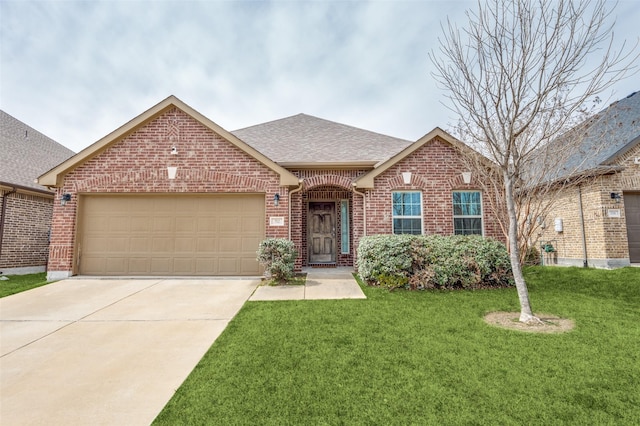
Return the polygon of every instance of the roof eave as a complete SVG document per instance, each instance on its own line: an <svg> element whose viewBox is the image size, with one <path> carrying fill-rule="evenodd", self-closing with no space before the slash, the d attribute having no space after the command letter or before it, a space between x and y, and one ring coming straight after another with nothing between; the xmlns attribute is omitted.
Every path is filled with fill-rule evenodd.
<svg viewBox="0 0 640 426"><path fill-rule="evenodd" d="M35 195L47 198L53 198L54 195L53 192L45 189L34 188L22 185L5 182L0 181L0 189L5 190L13 191L14 190L17 192L30 195Z"/></svg>
<svg viewBox="0 0 640 426"><path fill-rule="evenodd" d="M351 161L347 162L278 162L279 165L287 169L331 169L333 170L338 169L342 170L347 169L373 169L376 163L375 161Z"/></svg>

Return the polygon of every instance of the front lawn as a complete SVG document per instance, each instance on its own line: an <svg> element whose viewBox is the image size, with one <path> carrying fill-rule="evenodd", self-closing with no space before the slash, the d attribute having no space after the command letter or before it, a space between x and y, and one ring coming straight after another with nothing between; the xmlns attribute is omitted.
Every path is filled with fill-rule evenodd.
<svg viewBox="0 0 640 426"><path fill-rule="evenodd" d="M534 311L559 315L576 321L575 330L561 334L533 334L490 327L481 320L486 312L519 310L515 289L446 292L388 291L377 288L365 288L368 300L247 302L158 417L154 424L315 425L502 424L636 424L640 415L640 269L629 268L612 271L535 267L526 271Z"/></svg>
<svg viewBox="0 0 640 426"><path fill-rule="evenodd" d="M24 291L44 285L48 283L46 279L46 273L35 273L37 274L17 275L13 275L7 276L8 280L0 280L0 298Z"/></svg>

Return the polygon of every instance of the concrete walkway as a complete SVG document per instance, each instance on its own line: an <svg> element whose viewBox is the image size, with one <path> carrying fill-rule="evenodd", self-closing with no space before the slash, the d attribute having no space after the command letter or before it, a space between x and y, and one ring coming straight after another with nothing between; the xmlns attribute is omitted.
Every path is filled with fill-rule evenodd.
<svg viewBox="0 0 640 426"><path fill-rule="evenodd" d="M274 286L259 286L249 300L254 301L299 300L355 299L367 299L362 290L352 275L353 269L349 267L342 267L338 268L309 268L302 270L307 273L306 285Z"/></svg>

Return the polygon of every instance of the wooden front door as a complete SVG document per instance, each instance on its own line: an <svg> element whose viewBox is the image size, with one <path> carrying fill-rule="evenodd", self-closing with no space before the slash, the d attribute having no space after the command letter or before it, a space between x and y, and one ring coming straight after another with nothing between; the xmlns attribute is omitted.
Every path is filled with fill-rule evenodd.
<svg viewBox="0 0 640 426"><path fill-rule="evenodd" d="M336 259L335 255L336 239L336 225L335 202L309 202L308 227L309 263L335 263Z"/></svg>

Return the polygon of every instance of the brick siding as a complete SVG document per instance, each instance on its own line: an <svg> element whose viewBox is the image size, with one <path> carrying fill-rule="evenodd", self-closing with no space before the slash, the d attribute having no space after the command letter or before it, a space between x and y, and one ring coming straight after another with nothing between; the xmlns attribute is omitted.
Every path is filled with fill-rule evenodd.
<svg viewBox="0 0 640 426"><path fill-rule="evenodd" d="M640 145L620 158L616 163L625 169L618 173L598 177L581 185L582 199L588 262L590 266L607 267L623 266L629 263L629 255L624 204L624 192L640 191L640 166L634 163L634 159L640 156ZM581 225L579 215L578 187L567 188L555 196L554 205L545 219L546 228L540 232L538 243L549 241L555 246L560 264L582 266L584 256ZM563 232L559 233L554 230L554 218L561 218L563 222ZM610 198L612 192L619 193L622 197L619 203ZM621 217L610 217L609 210L618 210Z"/></svg>
<svg viewBox="0 0 640 426"><path fill-rule="evenodd" d="M49 233L53 208L53 201L51 197L31 195L18 192L7 195L2 246L2 251L0 255L0 272L4 269L39 267L44 267L47 262L47 258L49 242ZM5 195L8 191L4 191L0 197L0 206Z"/></svg>
<svg viewBox="0 0 640 426"><path fill-rule="evenodd" d="M64 193L72 194L71 201L64 206L54 202L54 215L49 260L49 271L73 271L75 228L78 204L78 194L101 193L264 193L266 209L265 226L267 237L288 237L288 190L279 186L279 175L261 163L177 108L172 108L76 168L65 176L63 187L57 189L56 200ZM270 216L285 217L285 226L269 226ZM177 166L177 174L174 180L167 179L167 166ZM280 193L279 205L275 206L273 200L275 193ZM178 154L173 156L170 152L173 145L177 147Z"/></svg>
<svg viewBox="0 0 640 426"><path fill-rule="evenodd" d="M73 272L74 244L79 194L100 193L264 193L266 210L265 225L267 237L289 237L289 200L291 191L295 191L291 196L291 238L300 254L296 262L297 270L308 264L306 221L309 201L331 200L336 202L336 230L340 229L341 222L339 200L348 200L351 237L349 254L341 254L340 233L336 232L337 244L336 263L340 266L353 266L359 240L365 233L365 216L362 206L366 203L366 234L391 233L391 192L395 190L423 190L424 231L428 234L433 233L448 235L453 233L452 191L458 189L476 189L473 183L465 186L460 175L464 167L456 150L447 143L438 139L425 145L411 155L376 178L375 189L366 191L366 201L352 186L353 181L368 171L363 169L349 170L314 170L310 169L290 170L304 182L301 189L279 187L279 175L177 108L172 108L77 167L65 176L63 186L57 189L49 256L49 271ZM488 202L484 202L483 223L485 236L505 241ZM285 217L285 226L269 226L271 216ZM411 185L405 185L400 174L405 171L411 171L413 175ZM176 180L168 180L167 166L177 166ZM64 193L71 193L71 201L64 206L57 202ZM275 193L280 193L279 205L275 206L273 200ZM176 146L179 154L171 155L171 146Z"/></svg>
<svg viewBox="0 0 640 426"><path fill-rule="evenodd" d="M437 139L428 143L375 178L375 188L367 191L366 203L367 209L367 235L392 233L392 191L422 191L423 233L432 234L450 235L454 233L452 191L457 190L479 190L472 180L470 184L464 184L461 174L465 167L459 156L460 154L448 143ZM483 203L483 218L484 236L494 238L504 242L505 238L493 214L491 204L485 199ZM411 184L404 184L401 172L412 172ZM484 199L489 194L482 194Z"/></svg>

